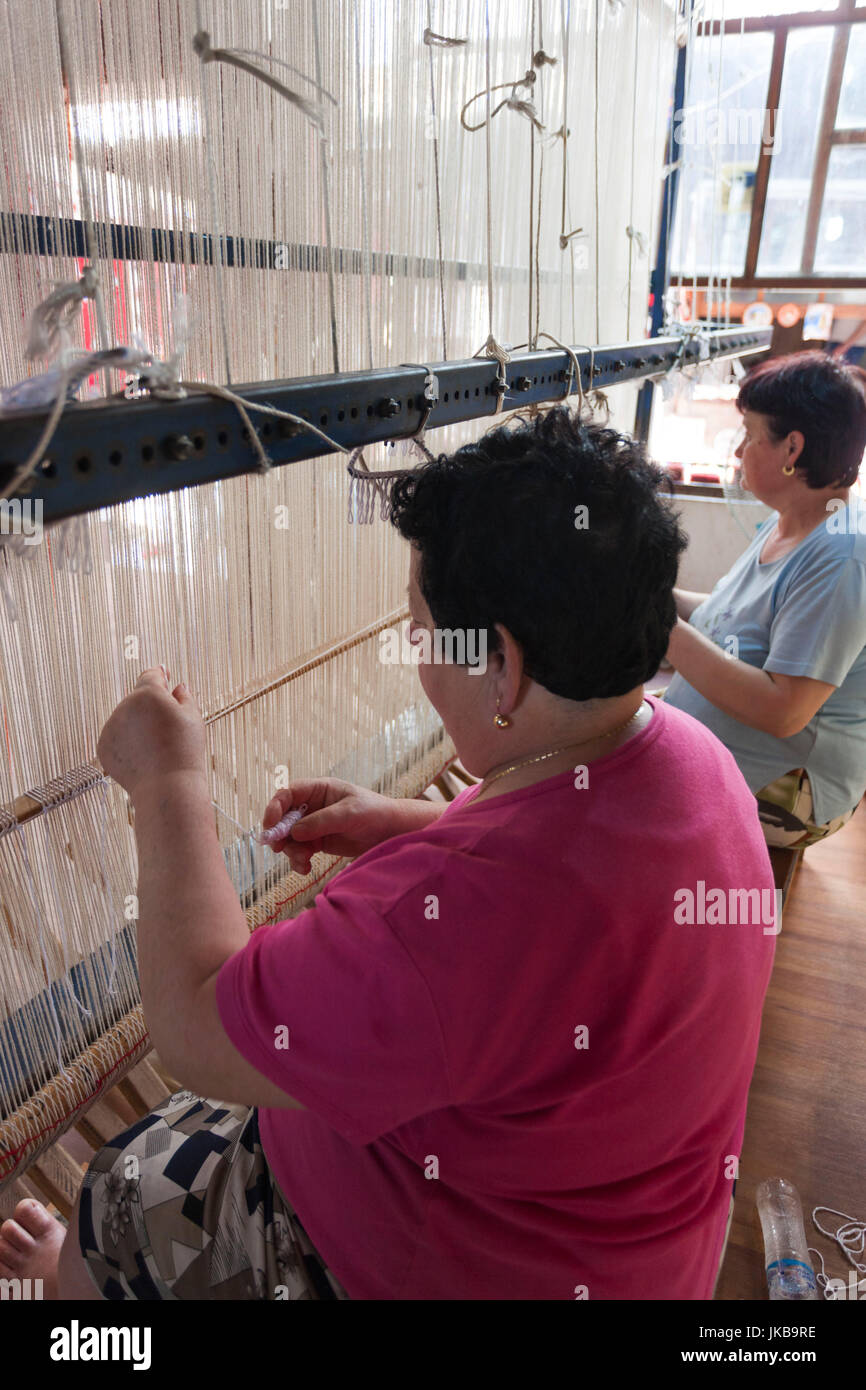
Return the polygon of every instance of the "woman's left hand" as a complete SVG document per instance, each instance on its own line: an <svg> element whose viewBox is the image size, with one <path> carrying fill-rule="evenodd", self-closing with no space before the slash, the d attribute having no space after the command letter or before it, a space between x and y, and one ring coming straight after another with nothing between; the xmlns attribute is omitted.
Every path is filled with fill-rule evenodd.
<svg viewBox="0 0 866 1390"><path fill-rule="evenodd" d="M164 667L146 669L139 678L135 688L116 708L103 728L97 746L97 754L106 773L121 785L133 799L145 781L161 779L171 774L188 772L206 779L206 738L204 721L194 698L182 683L171 690Z"/></svg>

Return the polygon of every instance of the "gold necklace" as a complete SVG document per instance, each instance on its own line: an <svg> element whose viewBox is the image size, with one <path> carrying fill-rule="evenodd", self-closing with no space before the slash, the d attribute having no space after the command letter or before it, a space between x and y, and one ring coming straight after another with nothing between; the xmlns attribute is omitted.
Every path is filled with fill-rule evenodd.
<svg viewBox="0 0 866 1390"><path fill-rule="evenodd" d="M492 777L485 777L482 781L479 794L495 781L522 767L547 760L569 749L586 745L601 740L611 738L628 728L635 720L643 707L644 699L626 722L604 734L595 735L591 738L566 745L541 755L518 762L497 773Z"/></svg>

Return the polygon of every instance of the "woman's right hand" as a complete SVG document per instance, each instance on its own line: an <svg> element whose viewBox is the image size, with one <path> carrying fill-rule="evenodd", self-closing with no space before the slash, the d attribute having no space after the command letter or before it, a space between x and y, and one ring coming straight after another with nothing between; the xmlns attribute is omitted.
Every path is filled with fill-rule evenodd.
<svg viewBox="0 0 866 1390"><path fill-rule="evenodd" d="M417 819L410 808L429 804L431 820L440 809L433 803L412 803L389 797L337 779L326 778L313 781L293 782L289 787L279 790L268 804L263 816L263 829L270 829L293 808L306 803L309 809L302 819L294 825L288 839L272 846L275 852L285 854L293 870L302 874L309 874L313 855L319 852L353 859L391 837L417 827Z"/></svg>

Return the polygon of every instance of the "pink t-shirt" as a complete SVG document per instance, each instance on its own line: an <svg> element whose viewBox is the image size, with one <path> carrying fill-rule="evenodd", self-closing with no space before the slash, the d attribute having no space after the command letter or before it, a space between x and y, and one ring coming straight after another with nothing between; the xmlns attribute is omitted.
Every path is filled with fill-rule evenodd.
<svg viewBox="0 0 866 1390"><path fill-rule="evenodd" d="M297 919L259 929L219 973L217 1003L229 1038L249 1062L307 1108L260 1110L262 1144L279 1186L296 1209L313 1243L353 1299L708 1299L716 1276L775 940L755 901L771 902L773 878L753 799L729 751L692 717L652 700L653 718L643 732L589 767L586 788L569 772L473 806L474 787L461 794L433 826L387 841L344 870ZM760 890L750 898L728 895L731 889Z"/></svg>

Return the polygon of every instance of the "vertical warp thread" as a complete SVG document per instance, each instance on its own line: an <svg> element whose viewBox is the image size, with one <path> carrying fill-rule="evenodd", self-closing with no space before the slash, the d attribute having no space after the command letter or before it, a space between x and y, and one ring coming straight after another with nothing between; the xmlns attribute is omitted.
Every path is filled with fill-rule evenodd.
<svg viewBox="0 0 866 1390"><path fill-rule="evenodd" d="M594 115L594 183L595 197L594 201L595 243L595 343L600 342L600 232L599 209L600 190L599 183L599 56L600 34L600 0L596 0L595 7L594 83L595 110Z"/></svg>
<svg viewBox="0 0 866 1390"><path fill-rule="evenodd" d="M363 242L362 257L368 364L370 369L374 367L372 324L371 263L368 198L366 166L366 134L362 90L362 74L360 56L359 0L354 0L353 15L354 23L355 57L360 170L361 174L360 185Z"/></svg>
<svg viewBox="0 0 866 1390"><path fill-rule="evenodd" d="M635 3L634 71L630 184L630 211L629 216L630 226L634 228L634 205L636 138L637 87L639 69L638 65L639 43L639 7ZM626 334L630 338L631 332L632 270L633 266L634 236L629 237Z"/></svg>
<svg viewBox="0 0 866 1390"><path fill-rule="evenodd" d="M534 227L535 208L534 199L535 177L535 122L530 120L530 165L529 188L529 219L528 294L528 316L527 339L529 350L533 349L533 333L534 321L533 317ZM531 66L532 57L535 53L535 39L536 27L535 0L530 0L531 16L530 31L531 29L530 70L534 71Z"/></svg>
<svg viewBox="0 0 866 1390"><path fill-rule="evenodd" d="M428 53L431 103L431 116L433 124L433 146L436 210L437 240L440 298L443 347L443 361L448 361L448 351L444 270L439 156L438 121L433 52L433 44L428 44ZM427 0L428 30L432 30L432 0Z"/></svg>
<svg viewBox="0 0 866 1390"><path fill-rule="evenodd" d="M105 858L107 819L107 789L105 779L100 783L101 799L99 874L99 879L106 902L110 916L111 903L107 888L105 872ZM107 988L107 994L116 996L115 980L117 967L116 952L116 941L117 933L109 927L110 935L110 973Z"/></svg>
<svg viewBox="0 0 866 1390"><path fill-rule="evenodd" d="M44 920L36 889L35 880L27 850L23 827L19 823L16 827L28 882L28 886L36 915L37 929L37 940L45 974L47 1000L55 1035L55 1051L59 1076L65 1072L62 1056L62 1037L59 1019L51 986L51 975L44 938Z"/></svg>
<svg viewBox="0 0 866 1390"><path fill-rule="evenodd" d="M62 0L54 0L61 71L68 95L70 126L79 187L85 234L85 243L89 259L95 268L98 252L93 213L80 136L78 113L70 78L69 45L62 9ZM93 295L99 341L98 346L107 350L111 343L99 281L97 277Z"/></svg>
<svg viewBox="0 0 866 1390"><path fill-rule="evenodd" d="M200 65L200 82L202 109L204 120L205 154L211 210L212 233L211 238L212 262L215 272L215 283L224 361L225 385L232 386L224 270L224 235L219 212L214 145L214 123L212 119L204 63ZM200 0L196 0L196 22L197 32L202 33L204 26Z"/></svg>
<svg viewBox="0 0 866 1390"><path fill-rule="evenodd" d="M491 167L491 130L492 108L490 41L490 0L485 0L485 40L486 102L485 144L486 148L486 201L487 245L487 275L489 334L492 339L494 328L493 305L493 264L492 239L493 233Z"/></svg>
<svg viewBox="0 0 866 1390"><path fill-rule="evenodd" d="M335 374L339 372L339 354L337 333L332 228L330 190L330 178L328 164L328 144L324 134L320 141L320 160L326 240L328 294L333 370ZM317 86L322 87L322 74L318 0L312 0L312 12L316 78Z"/></svg>

